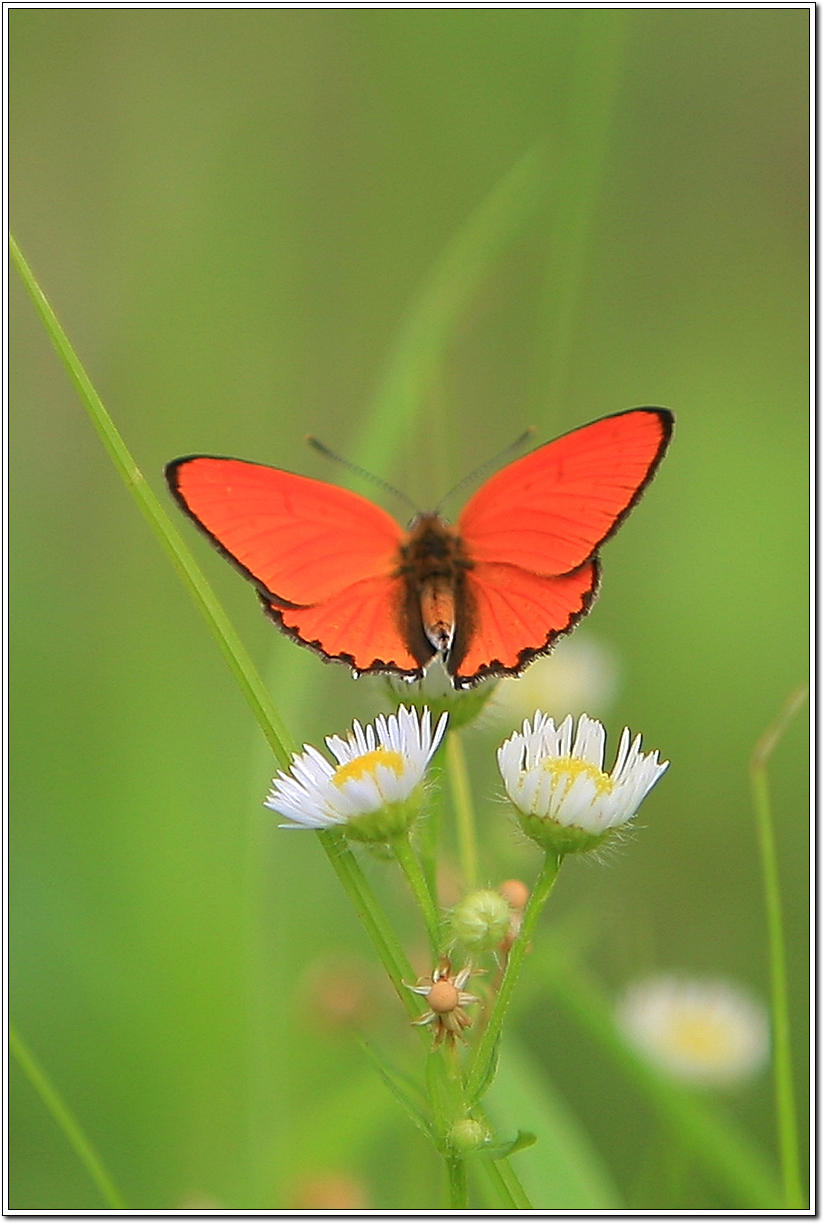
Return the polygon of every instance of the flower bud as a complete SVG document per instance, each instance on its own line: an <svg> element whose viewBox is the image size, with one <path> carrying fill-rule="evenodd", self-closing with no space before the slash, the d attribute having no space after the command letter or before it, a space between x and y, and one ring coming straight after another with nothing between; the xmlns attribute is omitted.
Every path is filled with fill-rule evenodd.
<svg viewBox="0 0 824 1224"><path fill-rule="evenodd" d="M490 1142L492 1136L487 1127L476 1119L464 1118L457 1122L450 1130L447 1138L451 1147L462 1154L466 1154L477 1150Z"/></svg>
<svg viewBox="0 0 824 1224"><path fill-rule="evenodd" d="M528 887L523 881L516 879L509 879L502 882L499 887L499 891L505 898L513 909L518 910L522 910L525 908L530 896L530 891Z"/></svg>
<svg viewBox="0 0 824 1224"><path fill-rule="evenodd" d="M450 922L451 928L451 937L471 952L480 952L494 948L504 939L509 928L510 916L509 902L498 892L491 890L478 890L467 895L452 910Z"/></svg>

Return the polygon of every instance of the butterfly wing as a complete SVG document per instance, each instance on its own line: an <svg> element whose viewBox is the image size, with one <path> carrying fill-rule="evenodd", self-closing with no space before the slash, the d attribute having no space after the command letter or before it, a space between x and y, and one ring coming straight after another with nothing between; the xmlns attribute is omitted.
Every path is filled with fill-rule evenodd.
<svg viewBox="0 0 824 1224"><path fill-rule="evenodd" d="M345 489L271 467L230 458L192 456L172 461L165 470L170 489L183 510L226 556L256 587L267 612L289 635L329 659L345 660L359 671L391 671L414 676L422 674L421 664L411 653L401 633L405 585L395 574L404 533L392 517L371 502Z"/></svg>
<svg viewBox="0 0 824 1224"><path fill-rule="evenodd" d="M485 562L479 563L467 574L464 596L466 631L458 631L448 666L457 687L467 687L488 676L517 675L538 655L549 650L556 639L569 631L587 612L597 593L600 571L597 557L568 574L552 578L533 574L517 566Z"/></svg>
<svg viewBox="0 0 824 1224"><path fill-rule="evenodd" d="M674 419L667 410L643 408L604 418L544 445L499 471L474 494L459 517L458 531L472 566L465 575L465 632L458 635L449 665L458 686L467 686L488 675L518 675L537 654L545 653L587 613L597 593L599 577L598 548L618 527L642 493L666 450Z"/></svg>
<svg viewBox="0 0 824 1224"><path fill-rule="evenodd" d="M554 576L568 573L582 565L617 528L642 494L664 454L672 431L673 415L665 409L642 408L603 418L540 447L498 471L473 495L459 518L458 529L470 557L476 562L505 562L533 573Z"/></svg>

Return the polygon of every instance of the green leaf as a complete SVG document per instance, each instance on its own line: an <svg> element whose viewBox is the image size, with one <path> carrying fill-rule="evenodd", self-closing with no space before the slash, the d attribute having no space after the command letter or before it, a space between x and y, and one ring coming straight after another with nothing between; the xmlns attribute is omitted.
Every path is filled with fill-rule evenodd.
<svg viewBox="0 0 824 1224"><path fill-rule="evenodd" d="M483 1154L493 1160L500 1160L532 1146L537 1142L537 1137L534 1133L519 1130L514 1139L483 1150Z"/></svg>
<svg viewBox="0 0 824 1224"><path fill-rule="evenodd" d="M360 1042L361 1048L389 1090L406 1112L411 1121L435 1143L435 1135L426 1097L422 1089L366 1042Z"/></svg>
<svg viewBox="0 0 824 1224"><path fill-rule="evenodd" d="M567 1105L551 1086L545 1073L523 1049L511 1039L505 1039L502 1050L500 1071L484 1100L487 1112L497 1131L511 1132L518 1126L525 1126L537 1136L537 1145L517 1158L517 1170L525 1190L536 1209L563 1210L609 1210L621 1207L620 1196L596 1150Z"/></svg>
<svg viewBox="0 0 824 1224"><path fill-rule="evenodd" d="M481 1068L477 1088L472 1094L470 1104L473 1105L482 1099L495 1079L498 1069L500 1053L500 1036L491 1049L485 1066Z"/></svg>

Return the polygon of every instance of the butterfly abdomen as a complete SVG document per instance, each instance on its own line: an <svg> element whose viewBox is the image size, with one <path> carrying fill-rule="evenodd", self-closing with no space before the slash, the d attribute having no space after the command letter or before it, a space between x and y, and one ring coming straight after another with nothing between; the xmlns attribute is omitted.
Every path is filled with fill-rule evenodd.
<svg viewBox="0 0 824 1224"><path fill-rule="evenodd" d="M456 629L465 599L465 573L472 565L454 528L437 514L422 515L413 523L406 541L401 547L398 574L405 582L407 594L404 610L405 623L404 628L415 645L414 653L424 665L436 652L446 654L452 648Z"/></svg>

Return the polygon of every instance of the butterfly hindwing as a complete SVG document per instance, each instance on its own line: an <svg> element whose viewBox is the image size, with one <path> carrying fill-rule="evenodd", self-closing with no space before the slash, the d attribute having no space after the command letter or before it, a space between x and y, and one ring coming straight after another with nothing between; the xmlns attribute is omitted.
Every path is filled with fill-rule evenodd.
<svg viewBox="0 0 824 1224"><path fill-rule="evenodd" d="M537 576L517 566L482 562L476 565L466 577L466 611L469 623L465 647L450 660L449 667L458 686L467 686L488 675L518 675L536 655L546 652L555 640L571 629L586 613L597 591L599 576L598 562L594 558L571 573L556 577Z"/></svg>
<svg viewBox="0 0 824 1224"><path fill-rule="evenodd" d="M267 614L290 635L327 658L347 662L359 673L389 672L416 679L423 675L423 665L435 652L431 646L421 661L415 658L406 642L408 635L403 630L406 587L400 578L378 576L363 579L344 588L338 593L310 606L293 608L281 606L263 599Z"/></svg>

